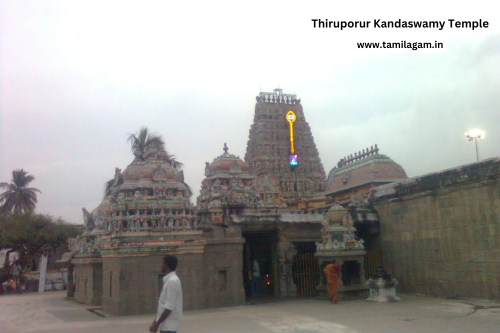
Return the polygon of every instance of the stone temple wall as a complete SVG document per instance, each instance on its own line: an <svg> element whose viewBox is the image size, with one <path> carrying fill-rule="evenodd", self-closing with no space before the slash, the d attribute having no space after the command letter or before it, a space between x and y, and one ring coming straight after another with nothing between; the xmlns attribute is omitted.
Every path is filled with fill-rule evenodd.
<svg viewBox="0 0 500 333"><path fill-rule="evenodd" d="M92 306L97 306L102 304L102 259L98 256L89 256L85 258L74 259L73 264L78 268L75 272L75 290L74 297L75 301Z"/></svg>
<svg viewBox="0 0 500 333"><path fill-rule="evenodd" d="M211 308L241 305L245 303L245 292L243 286L243 250L244 238L241 237L241 230L233 228L218 228L225 234L225 238L221 239L214 238L212 239L207 235L207 243L203 257L203 262L200 267L203 267L203 274L195 277L203 282L204 304L199 304L198 309L203 308Z"/></svg>
<svg viewBox="0 0 500 333"><path fill-rule="evenodd" d="M77 256L72 262L75 266L76 276L75 301L94 306L102 305L103 311L116 316L130 315L151 314L157 312L158 298L161 292L163 275L161 269L165 253L131 254L117 254L110 251L102 255L97 254ZM206 241L202 252L172 252L178 259L179 264L176 270L183 287L183 296L184 310L200 310L200 309L241 305L245 303L245 292L243 286L243 275L242 263L244 239L241 235L241 229L237 227L224 228L215 226L204 232L203 237Z"/></svg>
<svg viewBox="0 0 500 333"><path fill-rule="evenodd" d="M371 200L379 214L381 229L378 241L382 253L384 267L397 278L404 292L450 297L474 297L500 300L500 157L480 162L379 187L371 190Z"/></svg>
<svg viewBox="0 0 500 333"><path fill-rule="evenodd" d="M114 315L128 315L149 314L156 313L161 285L161 267L163 263L163 255L150 255L146 256L112 257L103 257L103 310ZM179 261L177 272L183 286L184 296L184 310L200 309L203 302L203 284L198 280L199 268L203 263L203 254L176 254Z"/></svg>

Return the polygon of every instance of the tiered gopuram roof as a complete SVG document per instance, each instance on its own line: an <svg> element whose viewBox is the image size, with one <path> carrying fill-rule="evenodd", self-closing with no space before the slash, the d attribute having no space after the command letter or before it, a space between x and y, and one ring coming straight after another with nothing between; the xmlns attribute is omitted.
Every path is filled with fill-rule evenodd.
<svg viewBox="0 0 500 333"><path fill-rule="evenodd" d="M259 94L255 108L254 122L251 126L245 159L251 173L256 176L256 190L262 198L263 202L274 202L278 194L286 200L306 199L313 197L315 193L325 191L325 172L308 123L305 118L302 106L296 95L288 94L283 94L281 89L275 89L273 93L264 92ZM289 160L291 154L290 141L290 124L286 117L290 110L297 116L293 126L294 153L298 155L298 166L292 171Z"/></svg>

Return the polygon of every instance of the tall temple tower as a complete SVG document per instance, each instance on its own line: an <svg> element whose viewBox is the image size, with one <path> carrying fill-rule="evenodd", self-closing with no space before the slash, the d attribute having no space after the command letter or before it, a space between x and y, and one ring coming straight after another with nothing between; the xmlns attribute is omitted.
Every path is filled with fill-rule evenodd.
<svg viewBox="0 0 500 333"><path fill-rule="evenodd" d="M250 130L245 159L251 173L256 176L255 187L263 202L268 203L278 202L284 199L285 201L307 199L311 198L314 194L325 190L325 172L318 153L309 125L306 121L301 103L294 94L283 94L282 89L276 89L271 93L262 91L256 98L254 121Z"/></svg>

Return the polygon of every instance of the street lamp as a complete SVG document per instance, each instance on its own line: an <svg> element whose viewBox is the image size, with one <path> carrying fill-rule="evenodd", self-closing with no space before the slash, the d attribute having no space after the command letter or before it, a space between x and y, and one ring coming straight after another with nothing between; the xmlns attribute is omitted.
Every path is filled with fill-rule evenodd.
<svg viewBox="0 0 500 333"><path fill-rule="evenodd" d="M477 161L479 162L478 148L477 143L477 139L484 139L485 135L485 132L481 130L477 129L473 129L468 132L469 133L464 133L465 135L468 139L468 141L472 141L473 140L475 141L476 151Z"/></svg>

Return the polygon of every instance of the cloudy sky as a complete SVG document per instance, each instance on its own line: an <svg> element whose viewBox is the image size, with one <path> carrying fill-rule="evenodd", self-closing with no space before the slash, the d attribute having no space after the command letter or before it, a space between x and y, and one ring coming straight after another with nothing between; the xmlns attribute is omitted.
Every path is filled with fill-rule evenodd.
<svg viewBox="0 0 500 333"><path fill-rule="evenodd" d="M301 100L327 173L343 157L377 143L381 151L403 166L410 177L475 162L475 146L464 138L464 132L476 127L486 131L486 138L479 142L480 160L500 155L500 28L497 12L484 1L469 2L465 5L440 5L435 2L356 2L352 5L341 5L332 1L246 1L175 1L134 1L0 1L0 181L10 181L12 169L22 168L37 177L32 186L42 190L36 211L62 217L72 223L82 223L81 207L95 208L102 198L103 183L113 177L115 166L124 169L134 159L126 140L128 134L144 126L165 138L168 150L185 163L186 182L198 193L206 162L221 154L223 143L227 142L231 153L244 157L257 93L280 87L286 93L296 93ZM311 20L320 18L334 21L389 20L429 20L448 21L445 29L314 29ZM366 51L356 48L356 42L443 42L447 48L439 52ZM449 27L448 18L463 21L487 20L490 27L474 30Z"/></svg>

